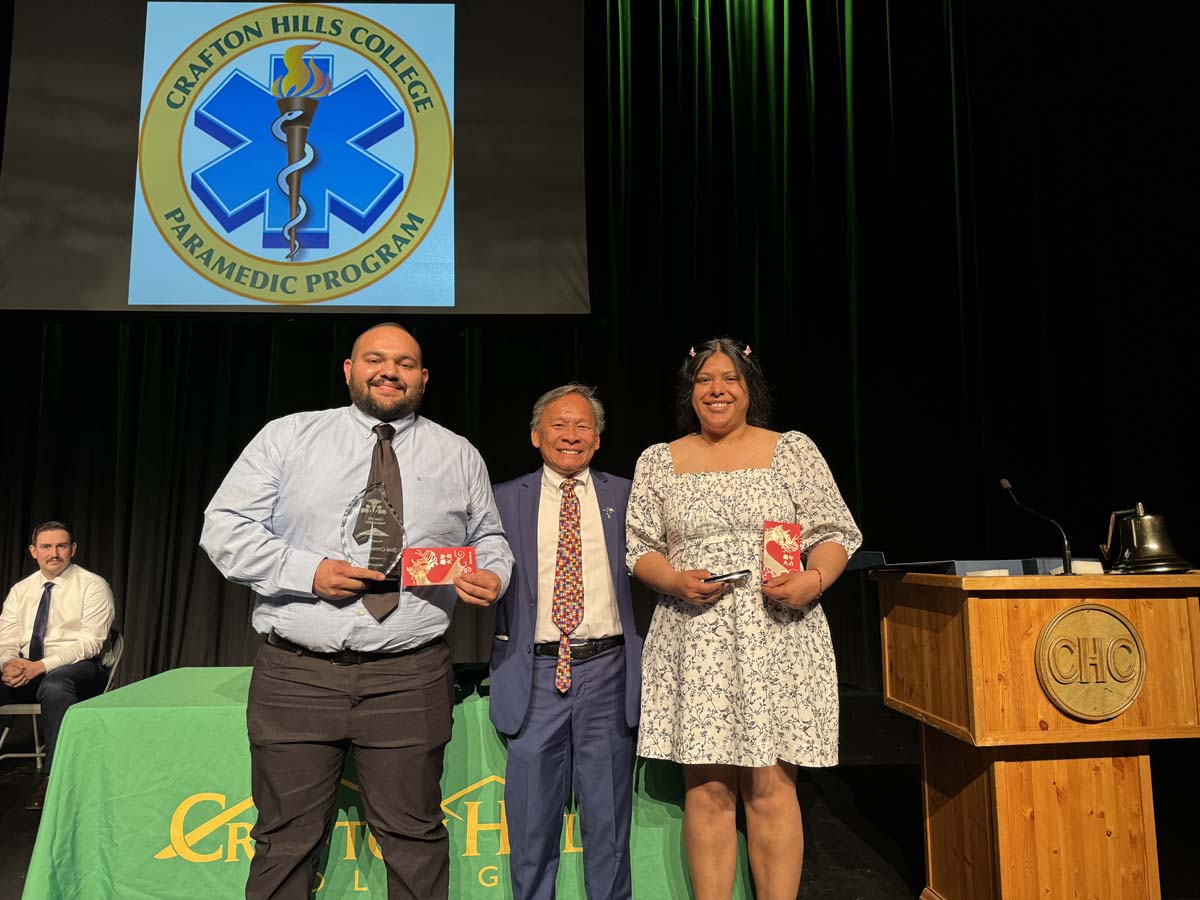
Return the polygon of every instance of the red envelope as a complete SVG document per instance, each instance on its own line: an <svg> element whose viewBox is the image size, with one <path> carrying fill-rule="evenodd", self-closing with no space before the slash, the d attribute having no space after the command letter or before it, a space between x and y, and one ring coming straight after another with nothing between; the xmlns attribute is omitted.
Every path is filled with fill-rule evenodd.
<svg viewBox="0 0 1200 900"><path fill-rule="evenodd" d="M764 582L783 574L804 570L801 558L801 524L770 521L764 521L762 576Z"/></svg>
<svg viewBox="0 0 1200 900"><path fill-rule="evenodd" d="M440 548L406 548L403 552L400 565L402 570L401 581L404 587L451 584L459 576L476 572L476 556L474 547L442 547Z"/></svg>

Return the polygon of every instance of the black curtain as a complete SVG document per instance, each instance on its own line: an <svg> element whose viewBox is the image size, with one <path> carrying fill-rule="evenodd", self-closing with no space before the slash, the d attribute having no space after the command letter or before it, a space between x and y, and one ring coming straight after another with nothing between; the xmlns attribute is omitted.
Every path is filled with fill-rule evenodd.
<svg viewBox="0 0 1200 900"><path fill-rule="evenodd" d="M671 379L691 344L725 332L749 342L773 381L777 428L807 431L823 450L871 546L896 559L1053 555L1059 543L1050 528L1015 509L995 485L1008 476L1024 500L1061 518L1080 556L1094 556L1110 511L1140 501L1165 517L1183 555L1200 558L1197 485L1185 425L1197 398L1189 344L1196 323L1189 267L1193 157L1187 30L1164 14L1080 4L895 4L594 0L587 4L587 162L592 315L576 318L422 318L411 320L432 374L425 413L475 442L499 481L533 469L539 461L527 438L528 407L540 391L573 378L598 385L610 416L597 466L627 476L646 445L670 438ZM296 314L5 314L0 580L9 585L29 571L28 526L45 518L74 522L82 564L112 581L128 642L122 682L183 665L241 665L250 659L250 592L226 584L197 547L201 511L242 446L272 416L347 402L339 367L356 332L382 317ZM878 609L872 584L849 575L827 597L842 680L878 687ZM454 639L457 660L481 659L489 617L460 610Z"/></svg>

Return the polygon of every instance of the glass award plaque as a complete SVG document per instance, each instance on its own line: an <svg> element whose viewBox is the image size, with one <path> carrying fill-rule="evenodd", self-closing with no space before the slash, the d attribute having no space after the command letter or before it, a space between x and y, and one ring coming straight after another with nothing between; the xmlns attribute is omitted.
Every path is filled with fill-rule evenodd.
<svg viewBox="0 0 1200 900"><path fill-rule="evenodd" d="M382 484L374 484L367 487L353 498L343 514L341 531L342 547L345 559L354 566L380 572L390 577L402 557L404 545L404 528L388 499Z"/></svg>

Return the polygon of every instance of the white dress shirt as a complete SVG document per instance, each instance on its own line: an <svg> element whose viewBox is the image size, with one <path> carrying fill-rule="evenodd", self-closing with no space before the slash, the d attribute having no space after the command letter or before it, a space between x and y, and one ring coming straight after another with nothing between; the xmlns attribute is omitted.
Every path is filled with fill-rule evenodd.
<svg viewBox="0 0 1200 900"><path fill-rule="evenodd" d="M393 652L417 647L445 633L458 598L452 584L400 591L397 609L381 623L370 616L360 598L330 603L311 593L316 569L322 560L346 557L343 523L355 521L369 475L378 421L353 405L330 410L294 414L269 422L242 452L207 508L200 543L218 569L232 582L250 586L259 595L252 617L253 628L263 635L273 631L288 640L317 651L359 650ZM404 540L408 547L475 546L478 567L498 575L503 593L511 576L512 560L482 457L466 439L418 414L394 421L393 447L402 476Z"/></svg>
<svg viewBox="0 0 1200 900"><path fill-rule="evenodd" d="M36 617L45 583L54 583L50 598L43 662L47 671L98 656L108 635L115 612L113 593L105 579L72 563L57 578L47 579L39 570L13 586L6 598L0 618L0 667L17 656L27 659Z"/></svg>
<svg viewBox="0 0 1200 900"><path fill-rule="evenodd" d="M578 482L574 489L580 505L580 522L584 595L584 619L569 636L573 640L592 640L622 634L599 506L589 468L572 477ZM559 518L565 477L544 466L542 475L538 519L538 595L535 643L558 642L561 630L552 621L553 591L559 533Z"/></svg>

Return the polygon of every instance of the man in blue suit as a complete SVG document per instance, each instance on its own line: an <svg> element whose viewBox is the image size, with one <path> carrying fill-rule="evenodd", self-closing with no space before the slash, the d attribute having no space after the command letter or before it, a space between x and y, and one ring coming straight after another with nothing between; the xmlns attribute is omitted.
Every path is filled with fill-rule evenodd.
<svg viewBox="0 0 1200 900"><path fill-rule="evenodd" d="M533 406L530 441L542 454L543 466L528 475L495 487L496 502L515 558L512 580L498 604L491 660L491 720L507 739L506 804L514 900L549 900L554 897L564 813L574 794L579 810L586 892L589 900L630 900L631 890L629 851L636 727L639 713L641 640L635 629L629 574L625 562L625 511L632 482L589 468L604 427L604 409L588 386L568 384L545 393Z"/></svg>

